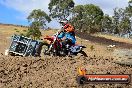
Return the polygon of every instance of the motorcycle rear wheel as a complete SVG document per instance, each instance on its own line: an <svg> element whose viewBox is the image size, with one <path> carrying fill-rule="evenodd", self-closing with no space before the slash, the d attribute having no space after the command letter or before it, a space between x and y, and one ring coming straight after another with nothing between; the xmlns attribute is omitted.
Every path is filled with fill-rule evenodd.
<svg viewBox="0 0 132 88"><path fill-rule="evenodd" d="M51 53L47 52L49 51L49 45L45 45L47 46L44 46L43 54L45 55L49 55Z"/></svg>
<svg viewBox="0 0 132 88"><path fill-rule="evenodd" d="M83 51L81 51L81 53L84 57L88 57L86 53Z"/></svg>

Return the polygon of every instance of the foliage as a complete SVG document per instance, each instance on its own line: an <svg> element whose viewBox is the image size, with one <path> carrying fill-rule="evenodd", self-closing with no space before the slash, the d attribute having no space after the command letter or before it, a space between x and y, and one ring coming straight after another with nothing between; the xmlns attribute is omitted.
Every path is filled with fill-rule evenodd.
<svg viewBox="0 0 132 88"><path fill-rule="evenodd" d="M32 22L32 23L29 28L26 35L28 37L30 37L34 39L39 39L41 37L41 33L39 29L39 28L41 24L38 22Z"/></svg>
<svg viewBox="0 0 132 88"><path fill-rule="evenodd" d="M102 22L102 32L106 32L112 34L110 33L117 34L120 36L128 35L128 38L132 33L132 24L131 26L132 22L132 0L130 0L127 7L125 9L121 8L115 8L114 11L114 15L111 17L110 17L107 15L104 16Z"/></svg>
<svg viewBox="0 0 132 88"><path fill-rule="evenodd" d="M16 28L14 29L16 33L15 34L23 36L25 36L27 30L24 30L20 31Z"/></svg>
<svg viewBox="0 0 132 88"><path fill-rule="evenodd" d="M112 17L110 17L110 16L106 14L106 15L103 16L102 23L102 28L101 32L112 33L113 32L113 28L112 25L113 27L112 22Z"/></svg>
<svg viewBox="0 0 132 88"><path fill-rule="evenodd" d="M38 10L34 9L36 10L33 10L27 18L29 22L39 22L41 28L42 27L46 25L46 22L50 22L51 20L49 16L43 11L39 9Z"/></svg>
<svg viewBox="0 0 132 88"><path fill-rule="evenodd" d="M17 30L16 30L17 33L21 32Z"/></svg>
<svg viewBox="0 0 132 88"><path fill-rule="evenodd" d="M74 28L81 30L83 25L83 20L84 6L82 5L78 5L76 6L75 6L72 12L73 12L73 16L71 20L70 18L71 23L76 27Z"/></svg>
<svg viewBox="0 0 132 88"><path fill-rule="evenodd" d="M126 7L126 11L131 18L132 16L132 0L130 0L128 3L128 7Z"/></svg>
<svg viewBox="0 0 132 88"><path fill-rule="evenodd" d="M15 28L14 30L17 31L15 30L19 30Z"/></svg>
<svg viewBox="0 0 132 88"><path fill-rule="evenodd" d="M77 29L81 31L87 32L90 33L102 32L115 34L119 34L121 36L127 35L131 35L132 33L132 0L130 0L127 7L124 9L120 8L116 8L113 10L114 12L113 16L105 15L103 15L103 12L99 7L92 4L80 5L75 6L73 10L72 9L73 16L70 20L70 21L75 27Z"/></svg>
<svg viewBox="0 0 132 88"><path fill-rule="evenodd" d="M90 49L92 51L95 49L93 44L92 46L91 44Z"/></svg>
<svg viewBox="0 0 132 88"><path fill-rule="evenodd" d="M101 30L100 31L101 27L101 21L103 18L103 12L99 7L92 4L87 4L85 5L79 5L74 7L73 12L74 15L72 19L71 20L71 21L76 28L82 30L80 31L85 31L89 33L91 33L100 32Z"/></svg>
<svg viewBox="0 0 132 88"><path fill-rule="evenodd" d="M71 10L74 6L74 4L73 0L50 0L49 7L48 8L50 11L50 16L53 18L57 18L61 20L62 19L64 19L70 15L71 11Z"/></svg>
<svg viewBox="0 0 132 88"><path fill-rule="evenodd" d="M129 17L130 13L129 15L126 9L118 8L120 9L116 8L114 11L114 16L113 17L114 21L113 19L113 25L115 22L114 29L114 33L119 34L121 36L126 35L124 34L130 33L131 29L130 28L131 24L130 19L130 15Z"/></svg>
<svg viewBox="0 0 132 88"><path fill-rule="evenodd" d="M32 37L34 39L39 39L41 35L41 33L39 29L44 28L42 27L46 26L46 22L50 22L51 20L49 16L43 11L39 9L38 10L34 9L36 10L33 10L27 18L30 23L31 21L30 27L29 27L27 32L26 35L28 37Z"/></svg>
<svg viewBox="0 0 132 88"><path fill-rule="evenodd" d="M103 32L113 34L118 34L121 36L123 36L127 34L131 35L132 33L132 0L131 0L128 2L128 6L124 9L120 8L116 8L113 10L114 12L113 16L105 15L104 14L101 8L98 6L91 4L82 5L78 5L74 6L75 4L73 0L50 0L49 6L48 8L50 12L50 14L49 16L43 11L39 9L37 10L33 10L30 14L27 19L31 23L29 28L26 34L26 36L33 37L34 39L39 38L40 38L41 34L40 30L39 29L44 27L45 25L46 27L46 22L50 22L51 20L50 16L51 17L54 19L58 19L59 20L64 19L69 16L71 17L69 21L70 21L73 26L77 29L84 32L90 33ZM71 14L73 15L70 15Z"/></svg>
<svg viewBox="0 0 132 88"><path fill-rule="evenodd" d="M27 32L27 30L23 30L23 32Z"/></svg>

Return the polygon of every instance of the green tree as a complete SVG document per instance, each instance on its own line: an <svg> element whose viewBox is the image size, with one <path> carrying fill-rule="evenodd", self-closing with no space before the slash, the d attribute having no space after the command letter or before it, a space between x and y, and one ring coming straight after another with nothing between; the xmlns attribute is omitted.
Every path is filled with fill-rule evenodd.
<svg viewBox="0 0 132 88"><path fill-rule="evenodd" d="M49 7L48 8L50 11L50 16L53 18L64 19L68 16L70 15L71 11L71 10L74 6L74 4L73 0L50 0Z"/></svg>
<svg viewBox="0 0 132 88"><path fill-rule="evenodd" d="M126 16L126 18L124 20L124 25L123 26L125 27L129 34L129 38L132 32L132 0L129 0L128 4L128 8L127 6L125 10Z"/></svg>
<svg viewBox="0 0 132 88"><path fill-rule="evenodd" d="M112 18L113 18L113 28L114 32L113 30L114 34L120 34L119 26L119 22L121 17L121 15L123 11L123 9L121 9L115 8L114 10L114 14ZM120 12L121 12L121 13L120 14Z"/></svg>
<svg viewBox="0 0 132 88"><path fill-rule="evenodd" d="M35 10L37 9L33 10L27 18L29 22L39 22L40 26L41 27L46 26L46 22L50 22L51 20L49 16L43 11L40 9Z"/></svg>
<svg viewBox="0 0 132 88"><path fill-rule="evenodd" d="M39 39L41 35L41 33L39 29L40 29L39 26L40 28L40 23L35 21L33 22L32 23L29 28L27 33L26 36L30 37L35 40L35 39Z"/></svg>
<svg viewBox="0 0 132 88"><path fill-rule="evenodd" d="M85 32L91 33L100 32L101 30L101 21L103 18L103 12L99 7L92 4L85 4L87 5L83 5L75 6L73 10L74 17L72 18L73 24L80 24L81 23L81 25L78 25L79 30L81 28L82 31L87 31ZM80 21L81 19L81 22ZM80 23L77 23L78 22Z"/></svg>
<svg viewBox="0 0 132 88"><path fill-rule="evenodd" d="M27 18L30 23L31 23L29 28L28 29L28 30L26 34L27 37L32 37L34 39L39 39L41 35L41 33L39 29L44 28L42 27L46 26L46 22L50 22L51 20L49 16L43 11L39 9L37 10L33 10Z"/></svg>
<svg viewBox="0 0 132 88"><path fill-rule="evenodd" d="M125 17L125 19L122 19L120 22L119 27L121 31L120 32L121 36L125 35L126 34L130 34L130 30L131 32L130 27L131 26L130 23L131 25L129 18Z"/></svg>
<svg viewBox="0 0 132 88"><path fill-rule="evenodd" d="M130 0L128 3L128 7L126 7L126 12L130 15L128 16L132 16L132 0Z"/></svg>
<svg viewBox="0 0 132 88"><path fill-rule="evenodd" d="M112 17L110 17L110 16L106 14L106 15L103 16L102 23L102 31L100 32L104 32L111 33L113 32L112 23Z"/></svg>
<svg viewBox="0 0 132 88"><path fill-rule="evenodd" d="M82 30L83 23L83 19L84 7L83 5L78 5L76 6L75 6L72 12L73 12L73 16L71 20L70 18L70 22L74 25L76 29Z"/></svg>
<svg viewBox="0 0 132 88"><path fill-rule="evenodd" d="M114 25L113 29L114 27L114 32L115 34L119 34L121 36L125 35L130 33L131 29L130 30L131 24L130 19L130 15L127 11L127 7L126 9L119 8L115 8L117 9L114 9L113 23L114 24L113 27Z"/></svg>

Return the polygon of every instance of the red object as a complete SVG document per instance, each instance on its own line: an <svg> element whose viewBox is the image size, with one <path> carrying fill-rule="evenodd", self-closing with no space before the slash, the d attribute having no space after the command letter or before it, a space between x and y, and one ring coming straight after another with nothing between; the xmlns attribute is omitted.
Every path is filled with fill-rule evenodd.
<svg viewBox="0 0 132 88"><path fill-rule="evenodd" d="M47 36L43 39L49 40L50 42L51 45L54 41L55 37L56 36ZM61 45L60 41L61 43L60 39L57 38L56 42L54 44L54 48L57 48L58 44L61 48L63 46Z"/></svg>
<svg viewBox="0 0 132 88"><path fill-rule="evenodd" d="M43 39L46 39L50 41L53 41L54 39L55 38L51 36L47 36Z"/></svg>
<svg viewBox="0 0 132 88"><path fill-rule="evenodd" d="M70 24L66 24L64 27L65 30L69 25Z"/></svg>
<svg viewBox="0 0 132 88"><path fill-rule="evenodd" d="M112 78L110 79L115 78L127 78L128 80L129 76L130 75L85 75L85 77L90 78Z"/></svg>
<svg viewBox="0 0 132 88"><path fill-rule="evenodd" d="M74 27L72 25L67 23L67 24L64 25L66 26L62 27L68 32L73 32L74 31Z"/></svg>

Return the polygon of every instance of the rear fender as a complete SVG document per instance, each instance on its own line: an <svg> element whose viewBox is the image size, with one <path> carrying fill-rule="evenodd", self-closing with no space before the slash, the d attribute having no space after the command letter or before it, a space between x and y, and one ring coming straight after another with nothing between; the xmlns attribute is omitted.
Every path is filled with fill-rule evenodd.
<svg viewBox="0 0 132 88"><path fill-rule="evenodd" d="M87 48L85 46L76 44L72 46L78 46L82 48Z"/></svg>
<svg viewBox="0 0 132 88"><path fill-rule="evenodd" d="M70 49L72 53L77 53L81 52L83 48L81 47L83 46L74 45L76 46L71 46Z"/></svg>
<svg viewBox="0 0 132 88"><path fill-rule="evenodd" d="M81 46L79 47L86 48L85 46Z"/></svg>

